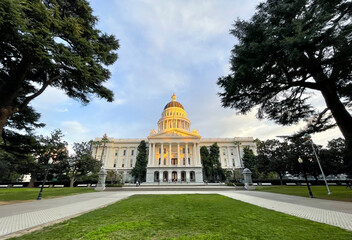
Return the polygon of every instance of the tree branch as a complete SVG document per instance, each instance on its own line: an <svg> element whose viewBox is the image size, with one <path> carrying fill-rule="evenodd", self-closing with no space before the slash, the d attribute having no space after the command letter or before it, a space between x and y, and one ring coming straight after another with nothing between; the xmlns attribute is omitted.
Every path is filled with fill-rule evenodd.
<svg viewBox="0 0 352 240"><path fill-rule="evenodd" d="M22 104L20 105L19 110L19 111L24 109L30 101L37 97L38 96L42 93L44 92L44 91L51 83L61 77L58 75L43 83L42 87L35 93L30 96L26 97Z"/></svg>

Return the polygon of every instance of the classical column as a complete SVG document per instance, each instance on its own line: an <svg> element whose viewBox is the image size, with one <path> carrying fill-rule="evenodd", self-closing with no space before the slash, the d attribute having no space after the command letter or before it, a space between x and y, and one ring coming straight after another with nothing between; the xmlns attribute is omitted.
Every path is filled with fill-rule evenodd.
<svg viewBox="0 0 352 240"><path fill-rule="evenodd" d="M151 144L153 145L152 158L152 164L154 167L155 163L155 143Z"/></svg>
<svg viewBox="0 0 352 240"><path fill-rule="evenodd" d="M117 171L117 167L119 158L119 150L120 148L115 149L117 150L117 151L115 155L116 155L115 158L115 171Z"/></svg>
<svg viewBox="0 0 352 240"><path fill-rule="evenodd" d="M170 183L172 180L172 171L168 171L168 182Z"/></svg>
<svg viewBox="0 0 352 240"><path fill-rule="evenodd" d="M171 143L169 143L169 148L168 161L168 165L171 166L171 152L172 146L171 148Z"/></svg>
<svg viewBox="0 0 352 240"><path fill-rule="evenodd" d="M200 145L201 144L197 143L197 148L198 162L198 166L201 166L200 152Z"/></svg>
<svg viewBox="0 0 352 240"><path fill-rule="evenodd" d="M159 182L163 182L163 172L161 171L159 171Z"/></svg>
<svg viewBox="0 0 352 240"><path fill-rule="evenodd" d="M188 157L188 143L186 143L186 150L185 148L186 154L186 166L189 166Z"/></svg>
<svg viewBox="0 0 352 240"><path fill-rule="evenodd" d="M153 144L149 143L149 153L148 162L148 166L152 165L151 164L152 149L152 147L151 145Z"/></svg>
<svg viewBox="0 0 352 240"><path fill-rule="evenodd" d="M177 172L177 181L180 182L181 182L181 172L179 169Z"/></svg>
<svg viewBox="0 0 352 240"><path fill-rule="evenodd" d="M186 173L186 182L189 183L190 181L190 171L187 170Z"/></svg>
<svg viewBox="0 0 352 240"><path fill-rule="evenodd" d="M180 154L179 143L177 143L177 165L180 165Z"/></svg>
<svg viewBox="0 0 352 240"><path fill-rule="evenodd" d="M160 154L160 164L162 167L164 162L163 161L163 152L164 154L163 149L163 143L161 143Z"/></svg>
<svg viewBox="0 0 352 240"><path fill-rule="evenodd" d="M196 162L196 144L194 141L193 146L193 165L194 165L198 164Z"/></svg>
<svg viewBox="0 0 352 240"><path fill-rule="evenodd" d="M227 167L230 168L231 167L230 164L230 149L227 145Z"/></svg>

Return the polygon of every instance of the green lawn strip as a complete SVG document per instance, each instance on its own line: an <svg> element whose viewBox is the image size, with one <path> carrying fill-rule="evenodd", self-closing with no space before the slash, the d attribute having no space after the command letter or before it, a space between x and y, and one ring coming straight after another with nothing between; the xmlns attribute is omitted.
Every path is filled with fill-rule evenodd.
<svg viewBox="0 0 352 240"><path fill-rule="evenodd" d="M0 189L0 201L12 201L31 200L35 200L39 194L40 188L13 188L9 189ZM92 192L95 190L91 188L43 188L42 198L50 198L70 195L83 193Z"/></svg>
<svg viewBox="0 0 352 240"><path fill-rule="evenodd" d="M310 221L255 206L220 195L188 194L190 195L136 195L106 207L48 227L15 239L145 239L329 239L352 239L352 232L328 225Z"/></svg>
<svg viewBox="0 0 352 240"><path fill-rule="evenodd" d="M341 201L345 201L352 202L352 190L347 188L344 186L329 186L330 189L332 193L333 194L329 195L325 186L311 186L312 194L313 192L314 197L322 199L336 200ZM309 197L307 186L256 186L255 190L260 191L278 193L292 195L307 197Z"/></svg>

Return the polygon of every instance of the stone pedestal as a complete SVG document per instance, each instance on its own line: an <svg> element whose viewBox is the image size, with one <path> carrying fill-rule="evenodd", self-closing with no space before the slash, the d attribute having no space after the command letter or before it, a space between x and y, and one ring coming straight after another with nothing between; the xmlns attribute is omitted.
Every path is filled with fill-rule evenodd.
<svg viewBox="0 0 352 240"><path fill-rule="evenodd" d="M247 168L245 168L242 173L244 177L244 187L245 189L250 190L255 189L254 185L253 187L252 176L252 172Z"/></svg>
<svg viewBox="0 0 352 240"><path fill-rule="evenodd" d="M95 189L97 191L103 191L105 188L105 184L107 173L107 171L103 168L101 168L100 172L98 174L99 177L97 185Z"/></svg>

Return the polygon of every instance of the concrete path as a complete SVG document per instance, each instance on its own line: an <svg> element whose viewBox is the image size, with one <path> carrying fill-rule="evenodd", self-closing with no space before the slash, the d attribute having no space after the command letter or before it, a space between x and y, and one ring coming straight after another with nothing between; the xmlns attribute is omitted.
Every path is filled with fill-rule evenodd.
<svg viewBox="0 0 352 240"><path fill-rule="evenodd" d="M237 191L223 191L220 189L217 191L200 191L196 189L190 192L188 188L187 191L129 191L107 192L96 192L52 199L0 206L0 239L5 239L17 233L21 234L25 233L30 229L41 227L76 216L89 211L106 206L123 199L136 194L189 194L193 193L204 194L212 194L217 193L225 196L272 210L315 221L328 224L352 231L352 203L347 203L334 201L304 198L279 194L259 192Z"/></svg>

